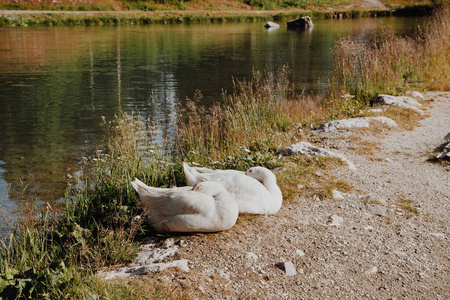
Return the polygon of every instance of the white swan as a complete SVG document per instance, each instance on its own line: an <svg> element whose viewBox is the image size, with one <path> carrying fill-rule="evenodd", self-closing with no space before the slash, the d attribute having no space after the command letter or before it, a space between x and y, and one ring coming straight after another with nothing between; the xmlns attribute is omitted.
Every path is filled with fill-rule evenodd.
<svg viewBox="0 0 450 300"><path fill-rule="evenodd" d="M238 217L239 209L236 202L223 186L216 182L202 182L190 187L161 188L149 187L136 178L131 184L138 194L147 212L148 222L155 230L162 232L215 232L230 229L235 223Z"/></svg>
<svg viewBox="0 0 450 300"><path fill-rule="evenodd" d="M223 185L235 198L239 206L239 213L256 214L274 214L278 212L282 204L282 193L276 182L276 177L273 172L263 167L253 167L245 172L233 170L214 170L203 168L190 167L187 163L183 163L187 184L192 185L198 182L216 181Z"/></svg>

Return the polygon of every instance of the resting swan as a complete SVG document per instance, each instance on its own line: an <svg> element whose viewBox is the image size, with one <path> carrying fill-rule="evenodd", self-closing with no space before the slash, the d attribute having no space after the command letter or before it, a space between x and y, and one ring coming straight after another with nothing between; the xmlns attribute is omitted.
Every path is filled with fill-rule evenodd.
<svg viewBox="0 0 450 300"><path fill-rule="evenodd" d="M236 202L223 186L216 182L202 182L190 187L158 188L147 186L136 178L131 184L138 194L147 212L148 222L156 231L165 232L215 232L230 229L235 223L238 217L239 209Z"/></svg>
<svg viewBox="0 0 450 300"><path fill-rule="evenodd" d="M235 198L239 206L239 212L249 214L274 214L278 212L282 204L282 193L276 182L276 177L273 172L263 167L253 167L245 172L233 170L214 170L202 168L191 167L185 163L183 165L187 183L188 185L192 185L198 182L216 181L223 185Z"/></svg>

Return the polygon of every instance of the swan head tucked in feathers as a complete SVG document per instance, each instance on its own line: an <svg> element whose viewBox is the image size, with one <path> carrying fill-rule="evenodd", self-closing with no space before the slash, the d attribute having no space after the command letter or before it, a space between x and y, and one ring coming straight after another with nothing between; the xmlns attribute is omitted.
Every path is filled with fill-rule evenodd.
<svg viewBox="0 0 450 300"><path fill-rule="evenodd" d="M274 181L276 182L276 177L273 173L273 172L266 168L257 166L249 169L245 172L245 175L249 176L257 180L262 183L263 183L267 180Z"/></svg>
<svg viewBox="0 0 450 300"><path fill-rule="evenodd" d="M204 182L199 182L195 184L192 188L193 191L201 193L215 197L220 194L224 193L228 193L224 186L217 182L211 181L206 181Z"/></svg>

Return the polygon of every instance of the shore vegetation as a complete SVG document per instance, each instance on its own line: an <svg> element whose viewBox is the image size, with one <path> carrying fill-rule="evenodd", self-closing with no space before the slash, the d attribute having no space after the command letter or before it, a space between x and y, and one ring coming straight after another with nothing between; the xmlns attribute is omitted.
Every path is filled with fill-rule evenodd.
<svg viewBox="0 0 450 300"><path fill-rule="evenodd" d="M267 21L279 21L297 18L308 15L314 18L349 18L395 16L422 15L429 15L436 6L443 5L442 1L405 1L401 0L391 1L383 7L365 8L360 1L337 0L333 1L329 0L231 0L227 1L213 0L193 0L189 1L177 0L156 0L152 1L138 0L91 0L78 5L71 1L62 0L57 2L46 0L38 1L14 0L0 0L0 10L6 10L27 11L23 13L3 13L0 17L0 26L16 27L37 26L87 25L124 24L155 24L205 22L242 22ZM33 12L38 10L45 11L45 13Z"/></svg>
<svg viewBox="0 0 450 300"><path fill-rule="evenodd" d="M377 93L398 94L409 89L430 90L449 90L449 8L445 5L415 37L399 37L388 29L364 41L347 38L342 39L335 45L334 78L329 95L320 97L299 93L288 79L289 67L282 67L274 73L255 70L252 78L236 82L233 92L223 94L220 104L207 107L200 105L201 92L185 106L178 119L178 139L171 145L155 145L153 141L154 125L137 112L130 114L119 112L114 120L103 124L108 138L105 149L86 159L80 176L73 177L68 184L65 209L57 211L51 207L30 207L26 216L15 224L8 239L4 240L0 249L0 299L100 299L163 299L188 297L181 292L146 284L145 280L117 280L108 281L97 276L97 272L107 267L130 262L135 258L141 241L147 236L154 234L143 221L143 210L130 182L135 176L151 186L169 187L186 185L181 162L188 161L214 168L230 168L244 170L251 166L260 165L273 169L284 168L276 175L286 201L295 201L295 196L301 194L316 199L329 197L334 188L345 192L352 187L326 174L327 170L343 163L339 160L327 158L279 157L279 152L283 147L300 140L315 140L307 131L322 122L340 118L361 116ZM410 202L405 201L405 209L412 211L412 216L418 214Z"/></svg>

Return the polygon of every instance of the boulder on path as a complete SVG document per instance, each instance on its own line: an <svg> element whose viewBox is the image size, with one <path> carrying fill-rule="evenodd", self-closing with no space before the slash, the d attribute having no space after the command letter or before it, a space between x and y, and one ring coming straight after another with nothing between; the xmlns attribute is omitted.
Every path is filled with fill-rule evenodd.
<svg viewBox="0 0 450 300"><path fill-rule="evenodd" d="M389 106L399 107L404 108L410 109L421 114L425 113L420 109L418 108L422 106L422 105L414 99L410 97L402 96L398 96L384 95L382 94L377 96L373 102L374 105Z"/></svg>
<svg viewBox="0 0 450 300"><path fill-rule="evenodd" d="M294 144L285 148L281 150L280 154L284 156L290 156L294 155L299 154L310 156L320 156L324 157L326 156L339 158L340 159L348 164L349 169L356 170L355 165L351 162L344 156L341 154L327 150L326 149L313 146L310 142L300 142L295 144Z"/></svg>
<svg viewBox="0 0 450 300"><path fill-rule="evenodd" d="M315 131L320 131L327 132L344 128L369 128L372 122L379 122L389 127L396 127L397 123L391 119L386 117L361 117L359 118L354 118L346 119L331 121L314 128Z"/></svg>
<svg viewBox="0 0 450 300"><path fill-rule="evenodd" d="M437 159L441 159L450 160L450 141L448 144L444 146L442 152L437 155L436 157Z"/></svg>

